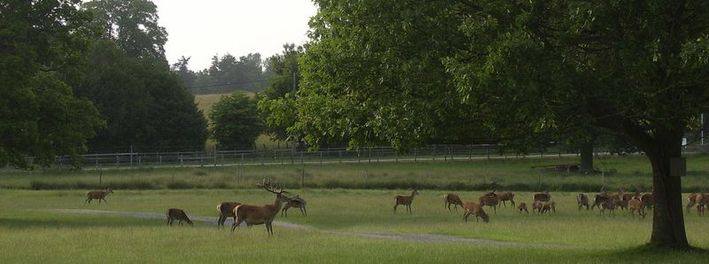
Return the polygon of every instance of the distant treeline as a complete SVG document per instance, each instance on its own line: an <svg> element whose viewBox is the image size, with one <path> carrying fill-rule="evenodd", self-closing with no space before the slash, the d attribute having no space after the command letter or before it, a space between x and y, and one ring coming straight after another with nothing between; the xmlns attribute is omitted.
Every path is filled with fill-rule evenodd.
<svg viewBox="0 0 709 264"><path fill-rule="evenodd" d="M194 94L203 94L231 92L235 90L243 90L255 92L262 91L267 85L267 80L269 75L268 71L264 72L262 59L260 53L252 53L238 58L230 54L227 54L221 57L215 56L212 58L211 67L197 72L190 70L188 66L190 57L183 57L179 59L177 63L173 64L173 71L177 73L191 92Z"/></svg>

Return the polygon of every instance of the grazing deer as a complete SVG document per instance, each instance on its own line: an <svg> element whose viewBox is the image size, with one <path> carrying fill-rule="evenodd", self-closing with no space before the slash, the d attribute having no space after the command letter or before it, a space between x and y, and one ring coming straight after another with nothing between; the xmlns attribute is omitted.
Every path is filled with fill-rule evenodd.
<svg viewBox="0 0 709 264"><path fill-rule="evenodd" d="M698 202L696 209L697 207L698 214L699 216L703 216L705 211L706 205L703 201L699 203Z"/></svg>
<svg viewBox="0 0 709 264"><path fill-rule="evenodd" d="M547 202L551 200L551 195L546 191L545 191L541 193L535 193L533 196L533 201L536 201Z"/></svg>
<svg viewBox="0 0 709 264"><path fill-rule="evenodd" d="M539 201L534 201L532 205L533 211L534 212L541 213L543 205L543 202Z"/></svg>
<svg viewBox="0 0 709 264"><path fill-rule="evenodd" d="M398 206L399 205L404 205L407 209L408 212L411 213L411 205L415 196L415 195L419 194L417 190L415 189L414 188L410 196L401 195L397 195L395 198L395 202L394 211L395 213Z"/></svg>
<svg viewBox="0 0 709 264"><path fill-rule="evenodd" d="M514 206L515 206L514 196L516 195L512 192L503 192L497 195L500 201L501 201L506 208L506 202L509 201L513 207Z"/></svg>
<svg viewBox="0 0 709 264"><path fill-rule="evenodd" d="M525 213L529 214L527 206L525 202L521 202L518 206L517 208L520 213L522 213L522 211L527 212Z"/></svg>
<svg viewBox="0 0 709 264"><path fill-rule="evenodd" d="M171 226L175 219L176 220L177 220L179 225L182 225L182 221L184 221L188 223L188 224L192 226L194 224L193 223L186 214L183 210L175 208L171 208L169 209L168 209L166 214L167 216L167 224Z"/></svg>
<svg viewBox="0 0 709 264"><path fill-rule="evenodd" d="M470 215L475 215L476 219L476 223L480 220L477 218L482 218L485 223L489 223L489 217L485 212L483 209L481 204L479 204L472 202L468 202L463 205L464 211L465 209L464 217L463 217L465 222L467 222Z"/></svg>
<svg viewBox="0 0 709 264"><path fill-rule="evenodd" d="M579 193L576 198L578 206L578 210L581 210L581 208L586 207L587 210L589 210L589 199L587 195L583 193Z"/></svg>
<svg viewBox="0 0 709 264"><path fill-rule="evenodd" d="M636 197L634 197L629 201L628 202L628 208L632 216L635 217L636 214L644 219L646 215L642 201Z"/></svg>
<svg viewBox="0 0 709 264"><path fill-rule="evenodd" d="M84 202L90 203L93 199L97 199L100 205L102 199L105 203L106 202L105 197L109 194L113 193L113 192L110 188L106 188L108 189L102 190L91 191L86 194L87 198Z"/></svg>
<svg viewBox="0 0 709 264"><path fill-rule="evenodd" d="M289 201L289 198L284 195L284 189L274 189L269 181L264 180L262 184L256 185L267 191L277 195L273 204L270 204L262 206L246 205L244 204L238 205L233 209L236 220L232 227L232 233L242 222L246 222L247 226L265 224L268 234L273 235L272 223L277 213L281 210L282 204Z"/></svg>
<svg viewBox="0 0 709 264"><path fill-rule="evenodd" d="M604 214L605 212L605 210L609 210L611 215L612 214L613 214L616 208L616 203L614 199L608 199L601 204L600 209L600 213Z"/></svg>
<svg viewBox="0 0 709 264"><path fill-rule="evenodd" d="M457 207L459 206L463 207L463 203L459 196L457 194L449 193L444 198L444 206L448 208L449 211L451 211L451 205L454 205L454 208L457 212Z"/></svg>
<svg viewBox="0 0 709 264"><path fill-rule="evenodd" d="M688 196L687 200L688 202L686 206L686 210L689 215L690 212L692 207L700 201L701 199L702 194L700 193L692 193Z"/></svg>
<svg viewBox="0 0 709 264"><path fill-rule="evenodd" d="M594 199L594 203L592 204L591 209L593 209L597 206L600 210L602 204L611 199L608 193L604 192L601 193L597 194L596 194Z"/></svg>
<svg viewBox="0 0 709 264"><path fill-rule="evenodd" d="M297 194L295 198L290 198L286 203L282 209L281 214L286 217L287 217L287 210L292 207L295 208L299 208L299 209L304 216L307 216L306 207L306 201L298 196L297 197Z"/></svg>
<svg viewBox="0 0 709 264"><path fill-rule="evenodd" d="M236 215L234 215L234 208L242 203L234 202L221 202L217 207L217 212L219 213L219 217L217 222L219 227L223 227L225 222L228 217L233 217L235 222L236 220Z"/></svg>
<svg viewBox="0 0 709 264"><path fill-rule="evenodd" d="M555 203L554 201L550 201L548 202L542 203L540 211L541 215L542 214L549 212L556 213L555 207Z"/></svg>
<svg viewBox="0 0 709 264"><path fill-rule="evenodd" d="M653 193L645 193L644 195L643 193L640 200L642 201L645 208L649 208L652 209L654 205L654 198Z"/></svg>
<svg viewBox="0 0 709 264"><path fill-rule="evenodd" d="M493 208L494 210L495 215L496 213L496 208L499 203L499 199L497 195L493 192L491 192L479 197L479 201L481 206L489 206Z"/></svg>

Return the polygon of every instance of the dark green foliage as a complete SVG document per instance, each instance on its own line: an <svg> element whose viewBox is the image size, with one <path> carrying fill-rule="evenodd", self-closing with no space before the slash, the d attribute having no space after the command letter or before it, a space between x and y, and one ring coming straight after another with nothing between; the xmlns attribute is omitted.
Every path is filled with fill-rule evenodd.
<svg viewBox="0 0 709 264"><path fill-rule="evenodd" d="M292 44L286 44L282 53L273 56L267 59L266 71L269 75L269 86L260 94L258 105L259 111L264 120L267 132L274 138L280 140L291 140L296 141L302 138L298 135L292 135L288 133L288 128L292 127L296 122L297 114L295 103L295 94L298 89L300 76L298 61L303 52L303 47L296 47Z"/></svg>
<svg viewBox="0 0 709 264"><path fill-rule="evenodd" d="M78 9L78 1L63 0L59 1L45 0L47 1L3 1L0 6L0 167L8 165L19 167L27 167L26 156L35 156L34 162L43 165L48 165L53 162L56 155L68 155L75 156L85 151L85 143L104 124L91 102L75 97L69 85L72 78L68 75L76 70L79 58L83 55L88 34L84 27L88 21L86 14Z"/></svg>
<svg viewBox="0 0 709 264"><path fill-rule="evenodd" d="M301 60L302 83L297 102L298 120L291 130L303 134L306 142L315 146L331 141L346 141L351 146L363 146L380 144L389 144L399 149L405 149L425 143L467 143L487 139L484 128L478 120L481 114L462 106L455 86L451 82L441 59L452 55L454 51L464 47L463 34L458 30L459 18L454 15L457 11L450 1L426 1L400 0L370 1L321 0L315 2L321 7L310 23L312 40Z"/></svg>
<svg viewBox="0 0 709 264"><path fill-rule="evenodd" d="M131 57L118 48L110 41L96 41L90 54L87 78L77 88L77 94L91 99L108 122L107 128L99 132L98 136L91 141L92 150L98 152L114 152L129 151L132 145L134 151L165 151L198 150L203 148L207 133L205 119L194 103L194 97L186 89L179 78L174 74L159 60L137 58Z"/></svg>
<svg viewBox="0 0 709 264"><path fill-rule="evenodd" d="M212 123L211 131L211 135L217 142L218 149L247 149L253 147L255 140L262 131L262 124L257 111L256 101L241 93L237 92L230 96L225 96L213 106L209 114L210 119Z"/></svg>
<svg viewBox="0 0 709 264"><path fill-rule="evenodd" d="M150 0L94 0L84 4L84 7L94 15L94 26L101 32L102 38L114 41L119 48L127 53L130 57L156 59L166 62L164 52L164 46L167 41L167 33L165 29L158 24L157 6Z"/></svg>
<svg viewBox="0 0 709 264"><path fill-rule="evenodd" d="M258 91L262 90L265 85L265 81L263 76L261 55L258 53L254 53L237 58L232 55L228 54L220 58L215 55L212 59L212 64L209 68L196 73L190 71L184 75L188 78L182 78L186 82L193 78L192 86L189 87L193 93L213 93L230 92L236 90Z"/></svg>

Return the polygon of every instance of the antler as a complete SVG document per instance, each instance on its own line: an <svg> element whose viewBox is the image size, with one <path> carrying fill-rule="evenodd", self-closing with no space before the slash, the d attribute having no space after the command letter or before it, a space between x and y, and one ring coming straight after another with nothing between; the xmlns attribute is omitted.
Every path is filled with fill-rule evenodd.
<svg viewBox="0 0 709 264"><path fill-rule="evenodd" d="M285 191L281 188L274 187L270 179L263 179L262 183L257 184L257 186L262 188L265 190L275 194L283 194Z"/></svg>

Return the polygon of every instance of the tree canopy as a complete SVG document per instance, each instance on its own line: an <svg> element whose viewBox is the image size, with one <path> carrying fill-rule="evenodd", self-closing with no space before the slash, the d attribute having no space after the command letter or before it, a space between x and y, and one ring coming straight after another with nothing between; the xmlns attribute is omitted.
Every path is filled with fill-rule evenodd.
<svg viewBox="0 0 709 264"><path fill-rule="evenodd" d="M14 1L0 3L0 82L3 86L0 90L0 167L8 165L19 167L28 167L25 157L36 157L35 162L42 165L52 164L56 155L70 155L75 156L85 151L87 142L104 123L91 101L75 97L69 84L74 79L70 76L80 64L79 60L86 51L86 43L90 33L86 28L88 16L79 9L79 0Z"/></svg>
<svg viewBox="0 0 709 264"><path fill-rule="evenodd" d="M461 105L456 88L451 81L441 60L462 47L464 36L457 28L459 19L454 6L448 1L414 1L410 0L358 1L315 0L320 8L318 14L311 19L311 41L300 61L302 78L297 101L298 120L291 130L302 135L312 147L335 141L346 141L353 147L387 143L401 150L425 143L471 142L473 137L486 137L484 132L471 132L484 130L478 121L478 113L469 111Z"/></svg>
<svg viewBox="0 0 709 264"><path fill-rule="evenodd" d="M465 17L460 27L465 34L466 48L447 59L447 65L463 98L470 107L491 113L486 119L504 135L520 134L519 122L532 124L532 131L549 127L578 126L574 120L584 120L587 124L622 136L645 153L652 164L655 205L651 244L665 247L684 248L688 245L684 229L680 180L679 175L671 175L681 161L681 137L709 102L709 3L701 1L657 1L636 2L542 1L520 2L488 1L464 2Z"/></svg>
<svg viewBox="0 0 709 264"><path fill-rule="evenodd" d="M212 123L211 128L211 137L217 141L218 149L247 149L253 147L256 139L262 133L262 124L257 111L256 101L239 92L236 92L229 96L225 96L214 105L209 114L210 119Z"/></svg>

